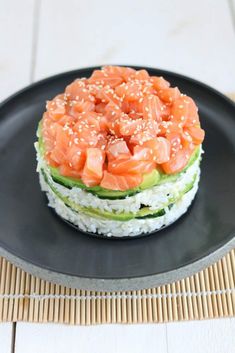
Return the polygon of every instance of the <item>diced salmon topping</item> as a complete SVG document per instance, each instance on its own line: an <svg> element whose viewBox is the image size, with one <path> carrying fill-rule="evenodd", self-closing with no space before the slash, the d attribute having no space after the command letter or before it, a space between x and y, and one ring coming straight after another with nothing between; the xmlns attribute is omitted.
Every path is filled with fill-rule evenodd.
<svg viewBox="0 0 235 353"><path fill-rule="evenodd" d="M99 70L95 70L89 78L78 79L67 86L64 93L47 102L46 109L42 121L42 135L45 148L45 159L50 166L58 168L61 175L81 179L87 187L99 185L105 188L115 190L125 190L137 187L142 181L144 174L149 173L156 168L161 168L165 173L170 174L180 172L186 165L195 148L203 142L205 133L200 126L197 106L192 98L182 94L177 87L170 87L170 83L162 77L150 76L146 70L136 70L131 68L114 66L107 66Z"/></svg>
<svg viewBox="0 0 235 353"><path fill-rule="evenodd" d="M82 172L82 179L84 183L88 186L92 186L97 185L99 184L103 176L104 153L101 149L97 148L87 148L86 153L86 160L85 165Z"/></svg>
<svg viewBox="0 0 235 353"><path fill-rule="evenodd" d="M141 175L142 174L137 174L133 175L129 174L115 175L106 171L104 171L104 176L100 184L100 186L107 189L124 191L130 189L137 187L142 181L143 179Z"/></svg>

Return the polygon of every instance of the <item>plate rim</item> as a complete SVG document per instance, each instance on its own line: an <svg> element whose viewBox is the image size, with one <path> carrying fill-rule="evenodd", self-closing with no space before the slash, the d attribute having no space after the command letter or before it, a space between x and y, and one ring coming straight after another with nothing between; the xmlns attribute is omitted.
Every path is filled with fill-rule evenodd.
<svg viewBox="0 0 235 353"><path fill-rule="evenodd" d="M220 260L225 255L235 248L235 235L232 239L208 255L186 265L176 269L162 273L145 276L139 276L128 278L117 278L113 279L93 278L69 275L64 273L53 271L36 265L23 259L0 247L0 255L16 266L29 273L46 281L50 281L51 283L58 284L72 288L82 289L91 291L113 291L134 290L138 290L157 287L160 286L184 279L197 273Z"/></svg>
<svg viewBox="0 0 235 353"><path fill-rule="evenodd" d="M48 268L45 266L41 267L25 259L14 254L5 247L0 246L0 255L4 257L12 263L26 271L43 279L47 280L74 288L80 288L90 290L123 290L124 287L126 290L147 288L161 285L185 278L199 271L215 262L235 247L235 233L232 232L229 236L230 240L225 243L220 244L210 253L200 258L193 262L189 262L184 266L179 267L169 271L149 275L133 276L129 278L104 278L98 277L92 278L79 275L72 275L65 272L57 272ZM52 75L30 84L14 93L5 99L0 104L0 111L15 99L19 99L21 95L26 94L32 90L55 80L62 79L67 76L70 75L79 77L79 73L85 70L93 70L98 69L102 66L91 66L67 71ZM160 71L162 75L172 75L180 79L185 80L190 83L204 88L213 94L218 96L235 109L235 102L219 91L208 85L193 78L171 71L166 70L159 68L131 65L118 65L132 67L136 69L142 69Z"/></svg>

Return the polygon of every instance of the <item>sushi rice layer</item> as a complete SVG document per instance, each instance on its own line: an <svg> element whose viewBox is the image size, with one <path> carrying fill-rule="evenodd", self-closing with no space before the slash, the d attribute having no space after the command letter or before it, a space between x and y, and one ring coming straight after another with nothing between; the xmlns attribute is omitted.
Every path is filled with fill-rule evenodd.
<svg viewBox="0 0 235 353"><path fill-rule="evenodd" d="M46 192L49 200L49 206L53 208L59 216L73 224L84 231L103 235L109 237L121 237L136 236L142 234L147 234L153 231L169 225L175 221L186 212L197 192L200 175L200 167L201 153L191 166L183 172L179 174L178 178L172 182L168 181L133 195L120 200L115 200L101 199L90 193L77 187L70 189L55 182L50 175L50 171L45 161L40 155L38 150L37 156L39 177L42 190ZM75 205L98 210L115 214L119 214L127 212L136 213L143 207L148 207L153 211L164 210L164 214L151 218L136 218L124 221L110 219L97 215L93 216L68 206L62 199L65 198ZM191 186L188 191L184 192L189 184Z"/></svg>
<svg viewBox="0 0 235 353"><path fill-rule="evenodd" d="M124 222L110 220L89 216L83 213L77 212L66 206L64 202L55 195L43 178L42 174L40 174L40 182L42 190L46 192L49 202L49 207L53 208L59 216L76 226L83 231L99 234L108 237L133 237L142 234L147 234L167 226L174 222L187 211L188 208L191 204L197 192L200 172L199 171L196 180L192 189L184 195L170 208L166 208L166 213L162 216L154 218L142 219L134 219Z"/></svg>

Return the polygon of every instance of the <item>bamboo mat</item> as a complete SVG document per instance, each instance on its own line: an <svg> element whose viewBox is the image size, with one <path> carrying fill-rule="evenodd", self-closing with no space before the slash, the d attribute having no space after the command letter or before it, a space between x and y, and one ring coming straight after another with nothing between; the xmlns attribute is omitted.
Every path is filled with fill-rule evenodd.
<svg viewBox="0 0 235 353"><path fill-rule="evenodd" d="M50 283L35 277L14 266L4 258L0 257L0 322L12 321L47 322L88 325L110 323L141 323L164 322L213 318L235 316L235 251L234 249L218 262L195 275L174 283L155 288L136 291L116 292L96 292L72 289ZM235 99L235 94L230 94L231 98Z"/></svg>
<svg viewBox="0 0 235 353"><path fill-rule="evenodd" d="M50 283L33 276L16 267L2 257L0 259L0 322L9 321L45 322L88 325L110 323L144 323L202 319L235 316L235 251L233 250L215 264L192 276L174 283L155 288L136 291L114 292L96 292L72 289Z"/></svg>

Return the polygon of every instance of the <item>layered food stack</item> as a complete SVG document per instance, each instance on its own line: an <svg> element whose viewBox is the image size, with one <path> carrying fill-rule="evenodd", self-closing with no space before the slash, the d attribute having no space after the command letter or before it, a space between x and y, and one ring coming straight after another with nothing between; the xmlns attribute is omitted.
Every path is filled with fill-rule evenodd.
<svg viewBox="0 0 235 353"><path fill-rule="evenodd" d="M78 79L67 86L64 92L48 102L37 132L38 140L35 144L37 152L38 168L42 190L47 193L50 207L54 208L57 214L83 231L94 233L110 237L124 237L148 234L172 223L186 212L196 194L200 175L201 145L204 138L204 132L200 125L198 111L193 99L181 93L177 87L173 87L162 77L150 76L146 70L136 70L125 67L106 66L100 70L95 70L89 78Z"/></svg>

